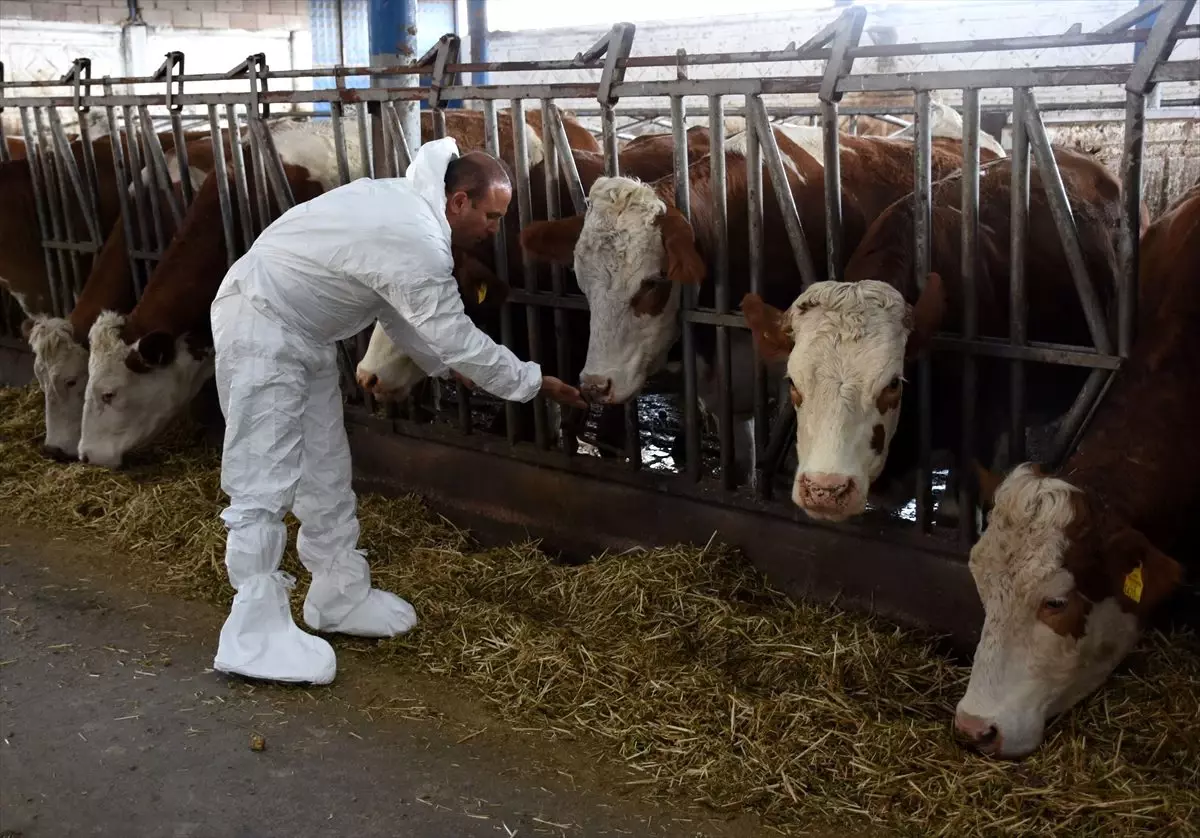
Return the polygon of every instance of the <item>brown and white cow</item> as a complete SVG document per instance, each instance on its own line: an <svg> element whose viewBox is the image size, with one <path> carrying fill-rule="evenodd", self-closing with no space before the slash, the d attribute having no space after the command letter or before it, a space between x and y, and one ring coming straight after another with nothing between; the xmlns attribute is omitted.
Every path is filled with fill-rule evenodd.
<svg viewBox="0 0 1200 838"><path fill-rule="evenodd" d="M1142 629L1181 583L1184 568L1176 558L1192 564L1198 547L1194 518L1200 503L1200 446L1195 443L1196 416L1200 413L1200 282L1200 181L1144 233L1141 246L1137 335L1132 351L1071 457L1056 475L1047 475L1031 464L1020 465L994 489L988 526L971 552L970 565L986 614L966 693L957 706L954 726L960 739L986 753L1001 757L1021 757L1041 743L1046 722L1098 688L1136 643ZM997 482L984 473L985 493Z"/></svg>
<svg viewBox="0 0 1200 838"><path fill-rule="evenodd" d="M937 329L960 330L962 309L960 183L952 177L934 187L930 262L935 273L919 292L913 266L913 213L911 196L900 199L874 222L846 265L844 283L814 283L784 313L750 296L742 306L763 357L786 362L797 419L797 467L792 496L797 505L812 517L841 522L864 511L869 488L887 467L893 474L915 465L916 437L915 389L904 389L906 363L917 356ZM1084 345L1091 339L1036 166L1031 179L1027 261L1030 340ZM1119 183L1098 161L1067 150L1056 149L1089 272L1102 306L1113 298L1116 264L1114 243L1119 221ZM1007 288L1011 163L1002 159L985 171L980 186L980 264L977 272L978 328L983 337L1007 337L1009 296ZM934 356L933 447L958 452L961 431L960 362ZM1030 364L1026 398L1031 409L1047 420L1066 411L1085 374L1084 370ZM1005 392L981 387L980 450L989 451L1001 434ZM978 359L980 380L1005 378L1005 362L998 359ZM893 458L888 456L902 416L908 419L906 439Z"/></svg>

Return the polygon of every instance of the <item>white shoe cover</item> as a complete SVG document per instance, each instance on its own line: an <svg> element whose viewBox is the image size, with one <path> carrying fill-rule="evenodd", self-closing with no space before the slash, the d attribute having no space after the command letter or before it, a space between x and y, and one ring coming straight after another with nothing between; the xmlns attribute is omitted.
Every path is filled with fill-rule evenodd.
<svg viewBox="0 0 1200 838"><path fill-rule="evenodd" d="M418 621L414 608L405 600L389 592L372 588L365 599L342 618L335 622L323 618L321 613L313 604L311 599L306 598L303 612L304 620L312 630L373 638L385 638L405 633L413 628ZM313 588L320 584L314 579Z"/></svg>
<svg viewBox="0 0 1200 838"><path fill-rule="evenodd" d="M234 599L230 613L221 630L218 649L213 666L218 671L264 680L324 685L332 682L336 674L336 655L327 641L302 631L294 622L289 609L287 591L296 584L294 578L283 572L255 575L241 585Z"/></svg>

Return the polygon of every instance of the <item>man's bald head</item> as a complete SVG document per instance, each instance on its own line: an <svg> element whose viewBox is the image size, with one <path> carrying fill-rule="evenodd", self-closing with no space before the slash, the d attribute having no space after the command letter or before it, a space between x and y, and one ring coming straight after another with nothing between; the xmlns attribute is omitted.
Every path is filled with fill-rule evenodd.
<svg viewBox="0 0 1200 838"><path fill-rule="evenodd" d="M511 191L511 182L505 167L500 160L483 151L470 151L450 161L445 174L445 185L448 198L456 192L463 192L473 201L481 201L493 187L498 187Z"/></svg>
<svg viewBox="0 0 1200 838"><path fill-rule="evenodd" d="M470 247L495 234L506 212L512 196L511 182L503 164L493 156L481 151L471 151L450 161L445 174L446 203L446 217L451 229L453 243L461 247Z"/></svg>

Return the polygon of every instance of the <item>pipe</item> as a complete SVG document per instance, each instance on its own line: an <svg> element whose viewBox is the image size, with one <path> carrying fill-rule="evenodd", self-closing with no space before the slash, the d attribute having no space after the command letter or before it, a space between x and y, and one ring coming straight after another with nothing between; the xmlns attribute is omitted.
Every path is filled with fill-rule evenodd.
<svg viewBox="0 0 1200 838"><path fill-rule="evenodd" d="M1030 181L1029 172L1029 147L1026 129L1025 110L1026 98L1024 89L1016 88L1013 92L1013 107L1011 161L1010 258L1010 342L1015 346L1023 346L1027 340L1026 266L1025 261ZM1010 401L1011 407L1009 449L1009 462L1014 465L1024 460L1025 444L1024 413L1025 372L1024 362L1017 360L1010 365Z"/></svg>
<svg viewBox="0 0 1200 838"><path fill-rule="evenodd" d="M931 99L929 91L919 91L915 97L914 150L914 262L917 288L924 289L931 266L931 164L932 150ZM928 353L918 360L918 392L919 434L916 506L916 522L919 531L926 532L930 529L932 514L931 480L932 416L932 363Z"/></svg>
<svg viewBox="0 0 1200 838"><path fill-rule="evenodd" d="M418 0L369 0L369 15L370 65L374 67L393 67L413 64L419 57L417 42ZM399 103L399 117L411 150L415 154L421 145L420 106L417 100L405 100ZM415 72L397 76L371 76L371 85L376 88L419 87L420 77Z"/></svg>
<svg viewBox="0 0 1200 838"><path fill-rule="evenodd" d="M682 350L684 365L684 408L687 476L693 481L699 481L701 473L701 436L697 383L696 354L694 324L684 319L682 326ZM690 188L687 140L686 112L682 97L672 97L670 101L674 152L674 170L675 200L677 209L690 221ZM696 307L696 288L685 285L680 291L681 310L686 312Z"/></svg>
<svg viewBox="0 0 1200 838"><path fill-rule="evenodd" d="M747 125L745 161L747 182L747 218L749 242L748 264L750 292L761 295L764 271L763 250L763 190L761 154L757 133L751 125ZM774 472L769 466L768 456L767 392L765 367L761 359L756 357L753 380L753 413L756 491L759 498L765 500L771 497ZM715 137L717 132L711 131L711 136ZM720 129L724 133L723 121Z"/></svg>
<svg viewBox="0 0 1200 838"><path fill-rule="evenodd" d="M963 163L961 205L962 229L961 233L963 296L963 338L974 341L977 336L977 284L980 171L979 147L980 105L979 90L966 88L963 92ZM977 493L974 482L968 476L975 454L975 422L977 391L977 362L972 354L963 354L961 450L959 461L959 512L960 540L963 547L968 548L974 543L976 518L974 513Z"/></svg>
<svg viewBox="0 0 1200 838"><path fill-rule="evenodd" d="M488 46L487 0L467 0L467 10L468 34L470 41L470 59L473 64L483 64L488 62ZM472 80L474 85L485 85L489 83L489 73L485 71L472 73Z"/></svg>

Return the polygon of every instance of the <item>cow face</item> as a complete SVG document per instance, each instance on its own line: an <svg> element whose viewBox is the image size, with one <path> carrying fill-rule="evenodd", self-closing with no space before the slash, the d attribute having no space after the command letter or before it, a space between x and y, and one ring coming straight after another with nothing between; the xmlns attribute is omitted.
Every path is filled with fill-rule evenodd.
<svg viewBox="0 0 1200 838"><path fill-rule="evenodd" d="M591 402L601 404L622 403L637 395L648 376L662 368L678 333L676 321L682 284L700 283L706 268L694 245L693 231L685 218L676 208L667 206L651 188L633 179L600 177L591 188L586 216L532 224L522 233L522 245L533 257L573 265L578 284L587 298L590 311L589 347L581 376L581 393Z"/></svg>
<svg viewBox="0 0 1200 838"><path fill-rule="evenodd" d="M1181 566L1150 544L1141 533L1098 512L1083 491L1062 480L1042 475L1027 463L1014 470L996 489L988 527L970 553L970 566L986 615L965 695L956 707L955 733L968 744L994 756L1016 758L1030 753L1040 744L1047 719L1066 710L1097 688L1137 642L1139 622L1180 583ZM986 481L982 496L991 494Z"/></svg>
<svg viewBox="0 0 1200 838"><path fill-rule="evenodd" d="M213 372L212 350L194 351L188 347L186 338L175 338L160 332L150 333L130 346L120 337L125 317L104 311L92 327L89 336L91 347L79 453L82 462L112 468L118 468L126 454L152 439L186 406Z"/></svg>
<svg viewBox="0 0 1200 838"><path fill-rule="evenodd" d="M404 401L417 384L425 378L425 374L411 358L399 350L377 323L372 333L367 350L356 369L356 377L358 384L375 398L384 401Z"/></svg>
<svg viewBox="0 0 1200 838"><path fill-rule="evenodd" d="M881 472L899 419L906 358L913 356L933 332L944 308L940 277L932 273L916 306L909 306L895 287L871 280L854 283L814 282L785 313L770 307L754 294L743 299L743 311L761 357L768 361L786 361L792 401L797 417L797 469L791 498L811 517L839 522L864 511L869 487Z"/></svg>
<svg viewBox="0 0 1200 838"><path fill-rule="evenodd" d="M75 459L78 453L84 404L84 397L88 375L88 350L76 341L69 321L59 318L36 316L23 324L23 331L34 353L34 372L44 395L45 424L46 430L42 452L53 459L65 461Z"/></svg>

